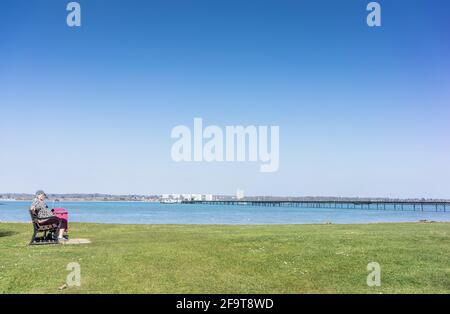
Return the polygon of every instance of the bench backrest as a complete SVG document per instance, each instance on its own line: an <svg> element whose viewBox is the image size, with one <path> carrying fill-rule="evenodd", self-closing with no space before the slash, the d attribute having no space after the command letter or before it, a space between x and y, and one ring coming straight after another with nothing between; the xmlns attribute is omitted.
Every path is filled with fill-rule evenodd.
<svg viewBox="0 0 450 314"><path fill-rule="evenodd" d="M50 230L56 229L54 228L58 227L54 224L45 225L41 225L39 222L39 219L37 215L34 211L30 210L29 209L31 219L34 227L36 231L40 232Z"/></svg>
<svg viewBox="0 0 450 314"><path fill-rule="evenodd" d="M31 219L33 223L36 227L40 228L44 227L40 224L39 219L39 217L37 215L34 211L30 210L29 212L30 212Z"/></svg>
<svg viewBox="0 0 450 314"><path fill-rule="evenodd" d="M30 216L33 223L38 223L38 217L36 213L33 210L29 210Z"/></svg>

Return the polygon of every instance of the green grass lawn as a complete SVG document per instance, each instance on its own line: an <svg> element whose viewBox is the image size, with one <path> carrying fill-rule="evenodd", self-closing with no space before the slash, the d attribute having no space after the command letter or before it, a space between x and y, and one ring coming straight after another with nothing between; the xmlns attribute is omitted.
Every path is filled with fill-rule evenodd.
<svg viewBox="0 0 450 314"><path fill-rule="evenodd" d="M349 225L265 225L255 226L191 225L119 225L72 223L70 233L72 238L89 238L93 243L82 245L66 245L28 246L32 228L31 224L13 223L0 223L0 293L450 293L450 223L416 223ZM70 287L61 291L57 288L63 285L69 272L65 269L69 262L78 262L81 267L81 287ZM381 287L368 287L366 283L368 262L378 262L381 266Z"/></svg>

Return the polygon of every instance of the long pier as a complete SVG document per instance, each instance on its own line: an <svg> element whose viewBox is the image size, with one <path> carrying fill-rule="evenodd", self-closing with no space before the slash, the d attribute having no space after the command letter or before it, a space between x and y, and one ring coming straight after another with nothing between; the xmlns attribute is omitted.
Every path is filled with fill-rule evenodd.
<svg viewBox="0 0 450 314"><path fill-rule="evenodd" d="M221 205L256 206L283 207L317 208L350 209L388 210L409 211L426 211L447 212L450 207L450 201L420 201L398 200L354 200L350 201L346 200L266 200L223 200L201 201L191 200L193 201L182 201L183 204Z"/></svg>

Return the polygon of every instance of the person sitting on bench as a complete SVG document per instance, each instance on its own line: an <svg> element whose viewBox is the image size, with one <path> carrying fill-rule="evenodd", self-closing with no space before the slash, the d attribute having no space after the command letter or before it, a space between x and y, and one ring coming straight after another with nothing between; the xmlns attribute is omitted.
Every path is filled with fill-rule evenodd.
<svg viewBox="0 0 450 314"><path fill-rule="evenodd" d="M50 225L55 224L59 226L58 241L63 241L67 240L63 236L64 232L67 228L67 220L63 219L57 217L49 210L47 205L45 202L46 195L42 190L36 191L36 195L32 202L30 209L33 212L38 216L39 224L44 225Z"/></svg>

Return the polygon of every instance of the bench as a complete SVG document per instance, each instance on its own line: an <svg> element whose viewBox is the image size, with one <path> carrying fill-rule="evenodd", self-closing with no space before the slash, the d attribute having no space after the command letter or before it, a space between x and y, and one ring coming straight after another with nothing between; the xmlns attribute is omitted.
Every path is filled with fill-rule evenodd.
<svg viewBox="0 0 450 314"><path fill-rule="evenodd" d="M57 236L60 228L59 224L44 225L40 223L38 217L34 211L30 210L30 214L33 226L33 234L29 245L52 244L58 244Z"/></svg>

